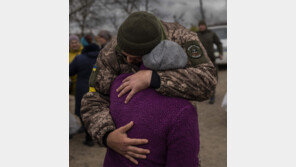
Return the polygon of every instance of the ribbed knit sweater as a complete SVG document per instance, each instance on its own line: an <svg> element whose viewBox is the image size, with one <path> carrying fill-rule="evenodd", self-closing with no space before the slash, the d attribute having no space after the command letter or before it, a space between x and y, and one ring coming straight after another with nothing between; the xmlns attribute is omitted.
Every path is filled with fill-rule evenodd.
<svg viewBox="0 0 296 167"><path fill-rule="evenodd" d="M150 154L148 154L146 159L137 159L139 163L137 166L124 157L109 148L108 147L104 163L104 167L187 167L198 167L199 138L199 134L197 112L190 102L184 99L164 96L158 93L153 89L149 88L136 93L128 103L124 105L124 101L127 95L117 98L118 94L116 90L121 84L123 80L131 74L120 74L114 81L110 89L110 113L117 128L125 125L131 121L134 121L134 126L127 132L128 138L139 138L148 139L149 143L144 145L138 146L150 150Z"/></svg>

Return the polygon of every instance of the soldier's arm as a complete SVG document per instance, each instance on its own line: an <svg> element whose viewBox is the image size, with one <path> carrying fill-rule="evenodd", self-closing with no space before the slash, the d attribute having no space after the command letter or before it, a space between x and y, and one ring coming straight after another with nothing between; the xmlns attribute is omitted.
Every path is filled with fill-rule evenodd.
<svg viewBox="0 0 296 167"><path fill-rule="evenodd" d="M92 73L90 77L90 92L86 93L83 98L81 104L81 115L85 126L89 133L92 137L100 146L104 146L103 141L103 137L106 133L111 131L115 129L115 126L110 114L109 105L110 104L109 99L109 92L110 86L114 79L117 75L116 68L117 68L116 64L117 62L114 54L107 45L101 52L98 57Z"/></svg>
<svg viewBox="0 0 296 167"><path fill-rule="evenodd" d="M81 103L81 114L84 124L85 127L95 142L96 142L101 146L105 146L103 142L103 137L106 133L116 129L113 121L109 112L109 98L97 92L89 92L84 95L82 100Z"/></svg>
<svg viewBox="0 0 296 167"><path fill-rule="evenodd" d="M223 47L221 42L219 38L215 32L214 34L214 40L213 40L215 45L217 46L218 50L220 55L223 55Z"/></svg>
<svg viewBox="0 0 296 167"><path fill-rule="evenodd" d="M180 69L164 71L156 71L160 79L160 84L156 91L164 95L184 98L190 100L195 100L202 101L208 99L211 95L217 83L216 74L215 68L209 59L205 50L198 38L196 34L185 29L180 29L178 34L176 42L182 43L185 50L188 56L189 60L187 67L184 69ZM202 56L198 56L195 52L197 48L200 48L202 52Z"/></svg>

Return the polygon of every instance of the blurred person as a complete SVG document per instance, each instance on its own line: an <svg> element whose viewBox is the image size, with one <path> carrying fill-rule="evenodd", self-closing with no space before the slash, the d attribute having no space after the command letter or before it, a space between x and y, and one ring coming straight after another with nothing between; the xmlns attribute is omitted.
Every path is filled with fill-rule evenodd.
<svg viewBox="0 0 296 167"><path fill-rule="evenodd" d="M101 48L102 49L104 48L107 43L111 40L112 36L110 32L106 30L101 30L103 31L100 31L96 37L96 41L97 43Z"/></svg>
<svg viewBox="0 0 296 167"><path fill-rule="evenodd" d="M206 50L209 57L213 64L215 65L217 74L216 74L218 77L218 67L216 63L215 62L214 47L213 48L214 44L217 46L219 53L219 57L222 61L223 55L223 49L222 44L219 38L216 33L208 29L205 20L204 22L203 20L198 23L199 29L199 30L197 33L198 36L201 42ZM215 100L215 90L209 102L210 104L214 104Z"/></svg>
<svg viewBox="0 0 296 167"><path fill-rule="evenodd" d="M176 167L185 166L198 167L199 136L197 112L191 103L185 99L170 97L159 94L152 88L148 88L137 93L128 104L124 104L125 96L118 98L118 93L116 90L121 84L124 79L133 74L131 73L127 74L122 74L115 78L110 89L110 113L117 128L123 126L124 127L120 129L124 132L128 131L127 135L134 138L144 138L148 139L149 143L141 147L144 149L150 149L150 154L139 157L147 160L139 160L138 166L169 167ZM142 58L142 62L155 70L171 70L185 67L187 63L187 56L182 47L172 41L164 40L149 53ZM108 147L104 162L104 166L109 167L118 167L137 166ZM146 70L149 69L142 64L140 70ZM132 127L132 123L136 125L132 130L127 131ZM132 118L133 122L129 122ZM123 125L130 123L126 126Z"/></svg>
<svg viewBox="0 0 296 167"><path fill-rule="evenodd" d="M146 149L142 150L136 146L149 142L143 138L139 139L129 138L126 133L122 131L120 127L116 127L110 114L110 87L115 78L121 74L126 73L132 73L134 74L124 79L122 83L117 90L119 93L119 98L128 93L123 103L128 103L135 94L150 87L160 94L167 96L183 98L189 100L203 101L209 99L217 83L216 73L215 68L206 53L197 35L184 27L176 23L163 22L153 15L147 12L134 12L122 23L118 31L117 38L113 38L104 48L100 53L96 62L96 70L91 73L89 86L91 91L85 94L81 102L81 116L88 131L96 142L101 146L105 146L127 158L137 165L135 158L148 154L149 150ZM139 70L142 63L142 56L149 53L163 40L167 40L175 42L183 48L187 55L188 59L185 68L169 70Z"/></svg>
<svg viewBox="0 0 296 167"><path fill-rule="evenodd" d="M86 46L85 46L80 55L76 56L70 65L69 70L69 75L72 76L77 75L77 81L75 99L75 113L81 120L83 126L83 122L81 118L80 111L81 104L81 100L84 94L88 92L89 88L89 77L92 71L93 67L95 63L100 50L99 46L95 43L91 43ZM85 128L84 129L86 136L84 143L84 144L89 146L93 146L94 144L91 137Z"/></svg>
<svg viewBox="0 0 296 167"><path fill-rule="evenodd" d="M79 37L75 35L71 35L69 38L69 64L73 61L76 56L80 54L83 48L79 41ZM70 76L71 83L69 88L70 94L75 95L75 91L77 76L72 76L71 78Z"/></svg>
<svg viewBox="0 0 296 167"><path fill-rule="evenodd" d="M93 43L93 36L90 34L88 34L86 35L81 38L81 42L83 46L83 47L87 46L92 43Z"/></svg>

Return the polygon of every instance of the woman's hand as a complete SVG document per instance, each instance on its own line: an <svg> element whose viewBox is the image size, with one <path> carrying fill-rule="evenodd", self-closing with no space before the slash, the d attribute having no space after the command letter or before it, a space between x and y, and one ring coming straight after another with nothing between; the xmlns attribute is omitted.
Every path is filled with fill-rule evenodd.
<svg viewBox="0 0 296 167"><path fill-rule="evenodd" d="M118 153L125 157L135 164L136 164L137 166L138 162L135 158L146 159L146 155L144 154L148 154L151 152L147 149L144 149L133 146L136 145L147 144L149 140L145 139L136 139L128 138L126 132L133 126L133 122L131 120L131 122L115 130L108 135L107 140L107 146Z"/></svg>

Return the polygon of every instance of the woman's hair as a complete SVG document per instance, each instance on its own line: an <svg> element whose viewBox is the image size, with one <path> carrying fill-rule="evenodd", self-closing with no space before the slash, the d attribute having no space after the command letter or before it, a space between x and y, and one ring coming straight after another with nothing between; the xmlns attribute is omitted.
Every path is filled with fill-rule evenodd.
<svg viewBox="0 0 296 167"><path fill-rule="evenodd" d="M109 31L105 30L103 30L99 32L98 35L98 36L103 38L106 39L107 42L111 40L112 36Z"/></svg>
<svg viewBox="0 0 296 167"><path fill-rule="evenodd" d="M89 44L91 44L93 41L93 39L91 35L89 34L88 34L84 37L85 39L88 43Z"/></svg>

